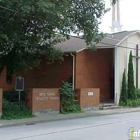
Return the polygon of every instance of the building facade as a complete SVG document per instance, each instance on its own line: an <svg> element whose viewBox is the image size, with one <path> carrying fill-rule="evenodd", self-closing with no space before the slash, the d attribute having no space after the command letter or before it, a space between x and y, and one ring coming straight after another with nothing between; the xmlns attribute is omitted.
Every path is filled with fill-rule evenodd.
<svg viewBox="0 0 140 140"><path fill-rule="evenodd" d="M56 61L52 64L47 64L45 60L41 59L40 67L28 70L25 70L18 72L13 75L13 79L11 83L6 83L6 73L5 69L1 72L0 79L0 88L3 88L3 90L14 90L15 86L15 78L18 76L22 76L25 81L25 89L32 88L58 88L62 86L62 81L72 81L74 89L91 88L100 88L100 101L113 102L116 104L118 104L120 96L122 77L122 75L125 68L128 72L128 65L130 50L135 57L136 55L136 46L139 46L140 42L140 36L139 31L124 31L121 32L110 34L106 37L99 43L97 45L97 50L95 51L91 50L89 45L88 47L82 38L78 37L72 37L68 40L64 42L58 44L54 47L61 49L64 53L64 61ZM135 64L137 60L134 56L133 62L134 66L134 75L135 79L134 80L136 85L136 80L138 79L137 84L138 82L138 88L140 88L140 73L138 73L140 70L140 60L138 60L138 65ZM140 55L139 49L137 53ZM137 68L138 72L135 72Z"/></svg>

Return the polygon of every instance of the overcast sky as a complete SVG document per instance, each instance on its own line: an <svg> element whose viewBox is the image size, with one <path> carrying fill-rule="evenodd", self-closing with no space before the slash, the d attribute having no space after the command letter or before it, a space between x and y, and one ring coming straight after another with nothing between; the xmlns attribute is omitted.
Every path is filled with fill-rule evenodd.
<svg viewBox="0 0 140 140"><path fill-rule="evenodd" d="M122 30L140 30L140 0L120 0L120 7L121 23L123 26L122 25ZM111 13L112 15L111 9L102 19L102 24L100 26L101 31L108 32L108 33L111 32L110 25L111 27L111 20L112 16ZM110 0L106 0L106 7L110 8Z"/></svg>

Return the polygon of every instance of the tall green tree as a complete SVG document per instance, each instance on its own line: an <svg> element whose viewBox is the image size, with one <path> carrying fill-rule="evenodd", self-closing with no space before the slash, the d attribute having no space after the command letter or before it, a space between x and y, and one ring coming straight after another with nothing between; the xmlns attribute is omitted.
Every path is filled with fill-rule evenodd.
<svg viewBox="0 0 140 140"><path fill-rule="evenodd" d="M134 80L134 76L133 63L132 51L131 50L129 57L128 71L128 99L135 99L136 97L135 91Z"/></svg>
<svg viewBox="0 0 140 140"><path fill-rule="evenodd" d="M103 37L103 33L99 31L99 25L101 22L101 17L106 13L107 9L105 9L105 4L104 0L0 0L0 61L0 66L7 67L7 74L10 75L15 72L22 69L29 68L29 67L39 65L39 58L42 54L51 61L53 61L56 59L62 58L62 54L60 50L56 50L53 45L67 37L68 34L73 33L83 33L83 37L87 44L94 45L93 42L96 43L100 41ZM56 36L56 32L63 35L60 37Z"/></svg>
<svg viewBox="0 0 140 140"><path fill-rule="evenodd" d="M124 103L126 103L126 102L128 98L127 89L126 76L125 68L124 70L122 80L122 84L121 91L120 100L119 104L121 105L122 101Z"/></svg>

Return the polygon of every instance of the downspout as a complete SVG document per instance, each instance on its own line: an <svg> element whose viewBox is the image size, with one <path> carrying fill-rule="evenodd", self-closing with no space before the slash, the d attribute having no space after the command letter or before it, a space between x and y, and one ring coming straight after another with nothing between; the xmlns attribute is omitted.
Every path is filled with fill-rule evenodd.
<svg viewBox="0 0 140 140"><path fill-rule="evenodd" d="M75 75L74 77L75 71L75 54L74 56L71 52L71 56L73 56L73 85L72 86L74 91L74 85L75 79L74 81Z"/></svg>

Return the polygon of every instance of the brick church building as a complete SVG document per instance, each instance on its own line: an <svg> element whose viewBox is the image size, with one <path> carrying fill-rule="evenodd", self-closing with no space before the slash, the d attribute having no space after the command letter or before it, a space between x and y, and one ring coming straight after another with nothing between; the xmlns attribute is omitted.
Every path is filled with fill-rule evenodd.
<svg viewBox="0 0 140 140"><path fill-rule="evenodd" d="M131 49L127 49L131 46L131 48L135 47L137 42L140 44L140 36L138 31L124 31L122 32L114 33L109 35L100 42L97 46L97 50L93 51L88 47L83 39L76 37L72 37L68 40L64 42L58 44L54 47L61 49L64 53L64 61L56 61L52 64L48 64L42 60L40 66L37 68L26 70L20 71L14 74L12 77L13 78L12 83L6 83L6 69L3 70L0 76L0 87L4 90L14 90L15 86L15 78L18 76L23 76L25 83L25 89L30 88L58 88L62 86L62 81L65 81L71 79L74 89L89 88L100 88L100 100L112 101L115 103L117 103L119 99L121 86L122 74L125 67L127 71L128 56L131 50L135 56L135 50ZM134 44L126 43L127 41ZM135 59L134 61L134 68L135 66Z"/></svg>

